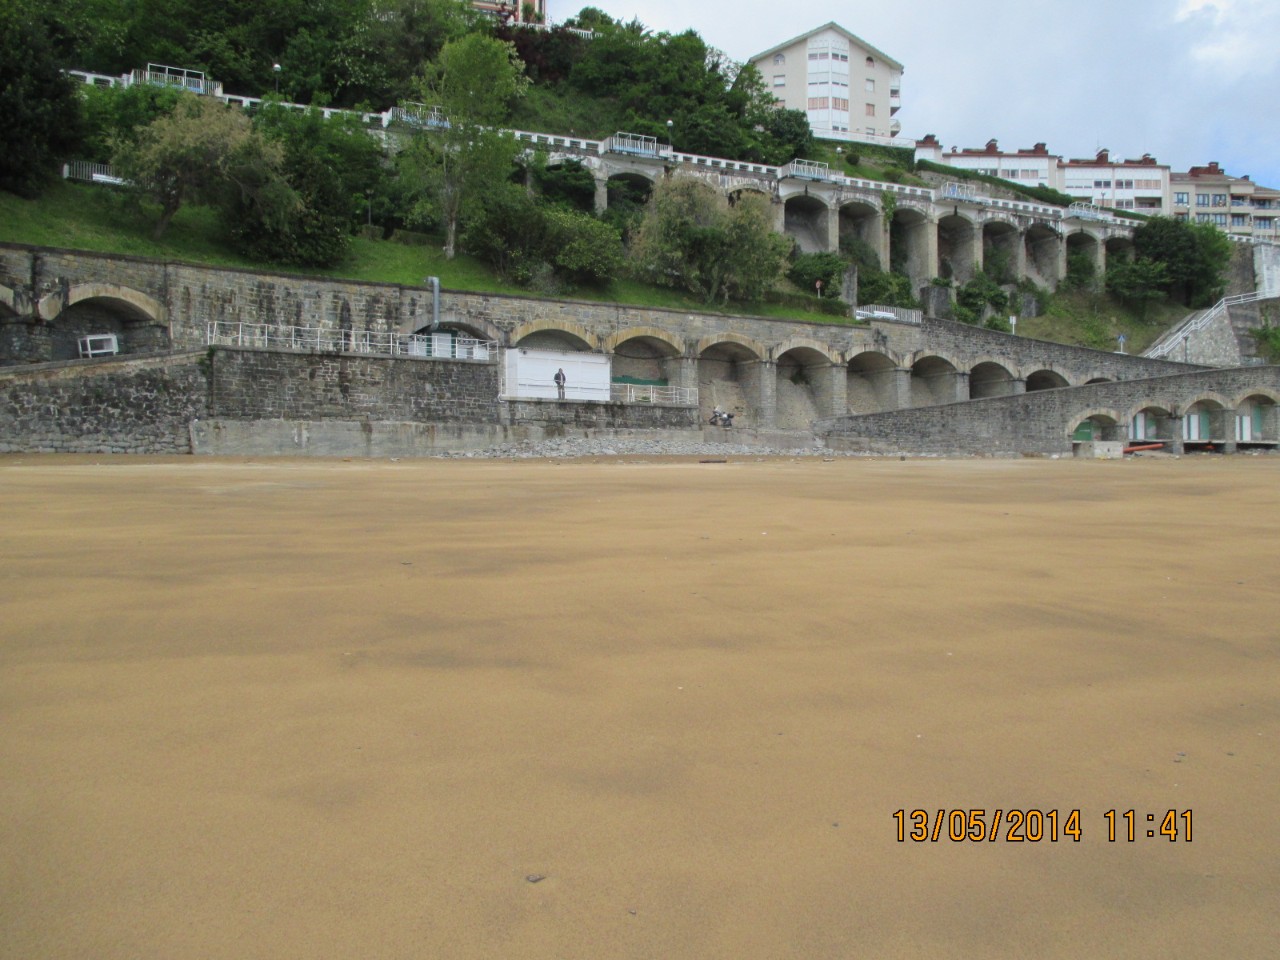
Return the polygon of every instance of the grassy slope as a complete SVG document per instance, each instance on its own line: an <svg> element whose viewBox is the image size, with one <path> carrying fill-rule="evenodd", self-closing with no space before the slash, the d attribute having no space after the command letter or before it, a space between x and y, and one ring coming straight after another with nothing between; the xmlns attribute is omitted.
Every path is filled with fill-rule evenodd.
<svg viewBox="0 0 1280 960"><path fill-rule="evenodd" d="M0 241L130 255L246 269L273 269L353 280L421 286L425 276L439 276L445 289L538 296L526 289L500 280L483 262L461 255L448 262L439 245L414 246L383 240L353 239L350 258L336 268L299 270L265 265L237 255L220 241L216 215L207 208L192 207L181 209L161 241L151 239L154 219L133 207L122 193L110 188L58 182L38 201L27 201L0 191ZM774 304L741 304L713 309L678 290L654 287L621 278L604 290L579 290L571 294L574 298L678 310L727 312L846 325L852 321Z"/></svg>
<svg viewBox="0 0 1280 960"><path fill-rule="evenodd" d="M152 219L129 204L123 194L109 188L59 182L37 203L0 192L0 240L48 247L77 249L257 270L264 265L238 256L220 243L216 216L207 208L182 209L161 241L151 239ZM426 276L439 276L447 289L531 296L529 290L499 280L485 264L464 255L447 262L439 246L413 246L387 241L355 238L350 259L338 268L305 272L337 278L420 286ZM1045 317L1019 319L1020 335L1111 350L1116 348L1116 333L1126 334L1128 353L1138 352L1168 326L1187 316L1185 308L1157 305L1149 309L1148 322L1141 322L1106 298L1088 294L1062 294L1052 297ZM577 291L573 297L623 304L691 311L707 311L706 305L680 292L619 278L606 291ZM751 304L721 309L730 312L822 323L849 323L838 318L770 304Z"/></svg>

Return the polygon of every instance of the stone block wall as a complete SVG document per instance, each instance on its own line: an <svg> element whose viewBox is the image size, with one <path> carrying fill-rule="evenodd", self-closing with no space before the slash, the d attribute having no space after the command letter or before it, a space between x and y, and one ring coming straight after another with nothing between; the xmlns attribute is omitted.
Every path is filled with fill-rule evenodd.
<svg viewBox="0 0 1280 960"><path fill-rule="evenodd" d="M1070 453L1072 430L1080 421L1096 413L1107 413L1125 429L1130 416L1146 405L1182 411L1199 399L1212 398L1229 407L1254 390L1280 399L1280 366L1260 366L1039 391L1027 394L818 421L814 429L835 449L885 453L917 453L947 455L1014 455L1026 453Z"/></svg>
<svg viewBox="0 0 1280 960"><path fill-rule="evenodd" d="M540 425L555 436L561 433L555 428L569 428L580 431L595 430L643 429L695 429L700 426L697 407L671 406L656 404L633 404L590 402L562 402L555 400L521 400L509 400L501 404L501 422L510 425Z"/></svg>
<svg viewBox="0 0 1280 960"><path fill-rule="evenodd" d="M0 452L126 453L169 454L190 452L189 423L207 415L205 374L200 353L160 358L46 364L0 374Z"/></svg>
<svg viewBox="0 0 1280 960"><path fill-rule="evenodd" d="M244 348L216 348L211 351L210 416L238 420L341 420L427 422L496 422L499 368L493 363L322 354L296 354Z"/></svg>

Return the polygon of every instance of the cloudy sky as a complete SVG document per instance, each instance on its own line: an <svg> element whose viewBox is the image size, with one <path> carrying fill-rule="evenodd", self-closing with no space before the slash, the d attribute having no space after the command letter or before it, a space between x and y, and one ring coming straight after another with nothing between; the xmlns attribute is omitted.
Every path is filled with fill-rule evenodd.
<svg viewBox="0 0 1280 960"><path fill-rule="evenodd" d="M1113 158L1151 154L1177 171L1216 159L1229 173L1280 189L1280 0L928 0L832 3L818 0L596 0L591 4L621 20L637 19L655 31L696 30L708 43L740 61L832 20L904 64L901 111L902 135L915 138L934 132L945 146L977 147L993 137L1008 151L1046 141L1051 152L1071 157L1092 157L1100 147L1110 148ZM552 20L565 20L587 4L573 0L548 0Z"/></svg>

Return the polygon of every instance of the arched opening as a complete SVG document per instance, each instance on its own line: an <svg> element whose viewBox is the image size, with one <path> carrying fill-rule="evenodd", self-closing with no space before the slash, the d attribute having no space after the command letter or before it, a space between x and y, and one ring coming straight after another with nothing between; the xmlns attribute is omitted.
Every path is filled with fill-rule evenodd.
<svg viewBox="0 0 1280 960"><path fill-rule="evenodd" d="M1076 232L1068 235L1066 239L1067 259L1067 271L1065 279L1070 287L1076 289L1094 289L1101 280L1098 269L1099 245L1097 239L1085 232Z"/></svg>
<svg viewBox="0 0 1280 960"><path fill-rule="evenodd" d="M1026 392L1031 392L1069 386L1067 379L1062 375L1052 370L1038 370L1028 375L1026 382Z"/></svg>
<svg viewBox="0 0 1280 960"><path fill-rule="evenodd" d="M563 157L547 163L544 167L532 167L534 180L542 197L549 202L564 204L587 213L593 212L595 205L595 175L577 159Z"/></svg>
<svg viewBox="0 0 1280 960"><path fill-rule="evenodd" d="M1078 421L1072 429L1071 436L1073 443L1077 443L1097 441L1122 441L1126 440L1124 427L1112 417L1104 414L1094 414L1088 418Z"/></svg>
<svg viewBox="0 0 1280 960"><path fill-rule="evenodd" d="M655 337L641 335L625 339L617 344L612 355L612 382L616 384L626 384L648 386L680 386L678 372L674 363L678 358L678 350L669 343Z"/></svg>
<svg viewBox="0 0 1280 960"><path fill-rule="evenodd" d="M730 191L727 195L727 199L730 206L734 206L745 196L756 196L768 202L771 198L770 194L763 190L751 187L743 187Z"/></svg>
<svg viewBox="0 0 1280 960"><path fill-rule="evenodd" d="M871 263L878 269L885 269L880 256L882 223L881 211L871 204L862 202L850 202L839 208L839 247L841 252L853 258L855 262Z"/></svg>
<svg viewBox="0 0 1280 960"><path fill-rule="evenodd" d="M1025 253L1025 270L1029 279L1040 285L1055 288L1060 280L1059 256L1061 248L1061 240L1057 232L1051 227L1042 223L1035 223L1026 231L1024 243Z"/></svg>
<svg viewBox="0 0 1280 960"><path fill-rule="evenodd" d="M749 348L736 342L727 341L714 344L706 348L698 359L698 381L700 414L705 422L715 407L740 417L739 423L743 426L757 419L755 404L758 395L758 378L763 365L758 362L761 358Z"/></svg>
<svg viewBox="0 0 1280 960"><path fill-rule="evenodd" d="M532 332L520 338L515 344L518 348L567 352L586 352L591 350L591 345L578 335L568 331L552 329L545 329Z"/></svg>
<svg viewBox="0 0 1280 960"><path fill-rule="evenodd" d="M620 173L609 177L606 187L607 201L604 218L622 230L625 237L633 225L638 222L652 194L654 185L652 180L642 175L634 173Z"/></svg>
<svg viewBox="0 0 1280 960"><path fill-rule="evenodd" d="M138 306L125 300L103 295L81 299L66 307L48 324L48 360L74 360L80 357L80 340L85 337L114 337L118 354L135 354L157 352L168 349L170 345L168 329Z"/></svg>
<svg viewBox="0 0 1280 960"><path fill-rule="evenodd" d="M776 426L781 429L806 430L814 419L824 415L830 404L823 402L824 378L830 376L831 362L825 355L811 348L797 347L785 352L777 359L775 399L776 411Z"/></svg>
<svg viewBox="0 0 1280 960"><path fill-rule="evenodd" d="M784 217L784 232L795 240L801 251L806 253L825 252L829 250L828 219L830 212L825 204L817 198L805 195L791 197L785 202Z"/></svg>
<svg viewBox="0 0 1280 960"><path fill-rule="evenodd" d="M1111 378L1103 377L1095 377L1087 380L1085 385L1113 382ZM1066 385L1064 381L1064 385Z"/></svg>
<svg viewBox="0 0 1280 960"><path fill-rule="evenodd" d="M900 209L895 212L890 225L890 267L892 272L908 277L911 283L912 296L916 296L918 290L932 279L933 269L929 259L928 221L923 213L912 209Z"/></svg>
<svg viewBox="0 0 1280 960"><path fill-rule="evenodd" d="M1248 397L1237 406L1235 420L1235 439L1238 445L1256 447L1276 447L1278 439L1277 404L1271 397L1259 394Z"/></svg>
<svg viewBox="0 0 1280 960"><path fill-rule="evenodd" d="M899 405L896 392L897 364L886 355L876 352L864 352L853 357L848 364L846 393L848 412L852 414L879 412L897 409Z"/></svg>
<svg viewBox="0 0 1280 960"><path fill-rule="evenodd" d="M1144 407L1133 415L1130 423L1129 438L1133 443L1169 442L1175 439L1175 422L1167 409L1153 405Z"/></svg>
<svg viewBox="0 0 1280 960"><path fill-rule="evenodd" d="M1113 264L1132 261L1135 255L1133 241L1128 237L1112 237L1106 241L1104 246L1106 261L1109 268Z"/></svg>
<svg viewBox="0 0 1280 960"><path fill-rule="evenodd" d="M1196 402L1186 409L1183 419L1183 440L1186 447L1203 449L1212 445L1221 444L1234 437L1234 431L1227 423L1226 411L1220 402L1210 399L1204 399Z"/></svg>
<svg viewBox="0 0 1280 960"><path fill-rule="evenodd" d="M985 223L982 230L983 260L983 271L998 284L1017 283L1017 258L1019 239L1018 229L1011 224L999 220Z"/></svg>
<svg viewBox="0 0 1280 960"><path fill-rule="evenodd" d="M958 214L953 214L941 218L938 222L938 276L963 284L974 278L978 264L979 250L977 229L973 223Z"/></svg>
<svg viewBox="0 0 1280 960"><path fill-rule="evenodd" d="M979 399L993 397L1008 396L1014 394L1014 378L1011 372L999 364L992 362L982 362L972 368L969 375L969 399Z"/></svg>
<svg viewBox="0 0 1280 960"><path fill-rule="evenodd" d="M953 364L939 357L929 356L916 361L911 368L910 385L910 399L912 408L957 402L957 369Z"/></svg>

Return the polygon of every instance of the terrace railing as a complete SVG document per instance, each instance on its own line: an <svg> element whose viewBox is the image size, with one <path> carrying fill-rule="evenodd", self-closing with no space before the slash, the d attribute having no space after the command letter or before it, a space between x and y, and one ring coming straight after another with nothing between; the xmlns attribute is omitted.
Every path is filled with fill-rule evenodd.
<svg viewBox="0 0 1280 960"><path fill-rule="evenodd" d="M341 330L315 327L281 326L223 321L212 321L207 324L206 343L212 346L247 347L309 353L351 353L375 356L405 357L496 362L498 354L498 342L453 336L449 333L421 334Z"/></svg>
<svg viewBox="0 0 1280 960"><path fill-rule="evenodd" d="M644 403L665 405L696 406L698 402L698 390L694 388L618 383L612 383L611 388L611 401L632 404Z"/></svg>

